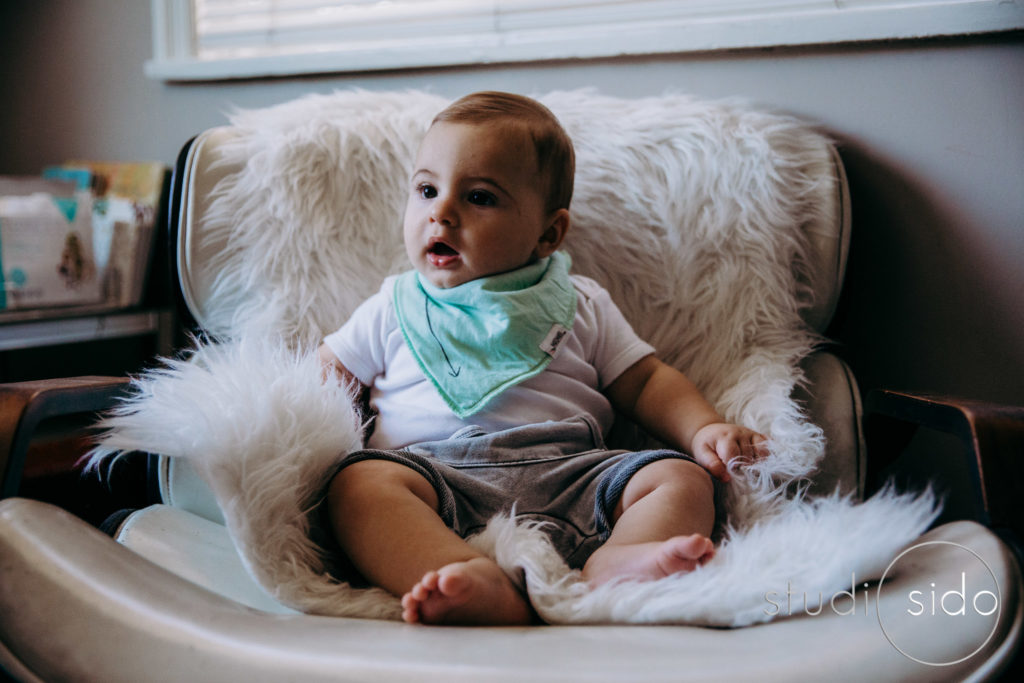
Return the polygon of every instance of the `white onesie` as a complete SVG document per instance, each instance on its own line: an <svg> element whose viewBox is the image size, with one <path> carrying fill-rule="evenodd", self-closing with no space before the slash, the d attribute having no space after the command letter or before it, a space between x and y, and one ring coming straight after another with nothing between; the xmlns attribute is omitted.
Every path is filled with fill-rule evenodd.
<svg viewBox="0 0 1024 683"><path fill-rule="evenodd" d="M367 448L396 449L415 443L444 439L471 424L490 432L553 420L563 420L582 414L590 415L606 434L615 418L610 404L601 391L635 363L654 352L654 348L638 337L606 291L591 278L572 274L571 280L577 292L577 311L572 330L545 371L510 388L465 420L461 420L448 408L409 352L398 324L393 303L394 276L385 280L379 292L365 301L339 330L327 336L324 341L341 362L359 381L370 388L370 406L377 414L373 432L367 443Z"/></svg>

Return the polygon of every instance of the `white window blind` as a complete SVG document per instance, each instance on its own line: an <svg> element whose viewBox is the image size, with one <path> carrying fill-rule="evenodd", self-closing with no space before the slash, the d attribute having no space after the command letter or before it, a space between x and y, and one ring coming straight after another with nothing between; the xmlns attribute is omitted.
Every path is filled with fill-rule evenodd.
<svg viewBox="0 0 1024 683"><path fill-rule="evenodd" d="M1024 29L1024 0L389 0L350 0L341 3L318 0L152 0L154 20L154 59L147 64L147 72L154 77L187 80L420 67L463 64L581 58L905 38Z"/></svg>
<svg viewBox="0 0 1024 683"><path fill-rule="evenodd" d="M355 45L361 48L402 49L411 44L430 46L442 41L457 40L467 43L480 42L494 34L494 13L490 3L468 0L353 0L347 2L318 2L314 0L194 0L197 56L201 59L227 59L241 57L352 50Z"/></svg>

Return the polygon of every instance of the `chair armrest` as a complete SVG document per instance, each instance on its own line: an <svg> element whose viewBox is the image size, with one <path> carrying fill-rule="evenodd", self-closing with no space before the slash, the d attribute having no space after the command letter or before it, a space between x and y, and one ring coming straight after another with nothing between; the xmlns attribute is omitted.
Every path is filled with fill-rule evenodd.
<svg viewBox="0 0 1024 683"><path fill-rule="evenodd" d="M978 491L984 518L979 521L995 529L1009 529L1020 539L1024 539L1024 447L1024 407L1000 405L993 403L942 396L881 390L870 392L865 402L865 433L869 444L868 481L876 481L879 473L894 460L907 444L917 428L924 427L955 436L961 443Z"/></svg>
<svg viewBox="0 0 1024 683"><path fill-rule="evenodd" d="M0 499L17 495L28 447L37 428L43 420L54 417L101 411L111 407L117 399L125 394L129 383L129 378L85 376L79 377L0 384L0 485Z"/></svg>

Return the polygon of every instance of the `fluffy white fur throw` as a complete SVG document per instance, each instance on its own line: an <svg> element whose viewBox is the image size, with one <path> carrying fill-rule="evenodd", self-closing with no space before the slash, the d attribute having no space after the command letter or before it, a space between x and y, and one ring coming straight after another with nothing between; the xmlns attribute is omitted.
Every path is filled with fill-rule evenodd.
<svg viewBox="0 0 1024 683"><path fill-rule="evenodd" d="M799 316L812 294L799 286L805 263L803 227L817 218L814 198L831 176L810 171L827 141L802 123L732 102L703 102L683 95L624 101L584 91L539 97L558 115L575 142L578 171L568 249L577 271L602 281L640 334L656 346L662 359L687 372L726 418L772 434L771 456L735 472L727 497L728 527L716 558L695 572L650 583L615 583L591 590L555 556L541 531L498 518L474 542L510 571L523 567L530 598L543 619L558 623L629 622L745 625L770 619L764 594L792 583L811 596L833 594L857 580L878 577L900 548L921 533L935 516L934 499L883 493L861 504L841 496L807 500L793 483L810 475L826 450L820 430L806 420L789 394L802 378L797 365L816 341ZM304 98L264 110L236 112L231 119L240 134L222 152L238 169L221 182L199 238L227 243L211 266L217 274L207 320L224 343L201 345L189 360L176 360L135 380L136 394L106 420L107 432L93 458L135 448L187 459L211 486L248 569L263 586L289 606L319 614L396 617L398 603L379 589L356 589L333 578L331 560L314 541L314 508L338 456L360 445L361 427L346 390L321 381L313 348L390 274L408 268L400 238L405 185L419 138L446 100L427 94L347 92Z"/></svg>

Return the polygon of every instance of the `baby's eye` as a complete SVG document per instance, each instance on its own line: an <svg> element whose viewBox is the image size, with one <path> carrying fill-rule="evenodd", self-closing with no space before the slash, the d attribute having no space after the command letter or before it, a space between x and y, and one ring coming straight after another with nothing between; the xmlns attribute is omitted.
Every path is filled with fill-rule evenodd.
<svg viewBox="0 0 1024 683"><path fill-rule="evenodd" d="M431 199L437 197L437 191L435 187L431 185L427 184L422 184L417 186L416 191L418 195L425 199Z"/></svg>
<svg viewBox="0 0 1024 683"><path fill-rule="evenodd" d="M484 206L492 206L496 204L496 198L494 194L483 190L471 190L468 195L468 201L473 204Z"/></svg>

